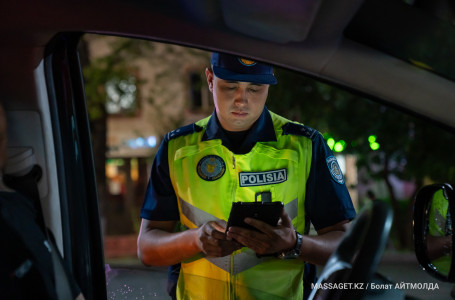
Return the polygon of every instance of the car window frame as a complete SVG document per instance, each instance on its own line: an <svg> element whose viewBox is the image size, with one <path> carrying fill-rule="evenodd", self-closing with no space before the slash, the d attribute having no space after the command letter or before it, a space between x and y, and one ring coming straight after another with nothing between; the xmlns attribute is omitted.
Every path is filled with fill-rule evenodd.
<svg viewBox="0 0 455 300"><path fill-rule="evenodd" d="M45 76L49 100L52 128L55 144L55 155L57 170L60 203L62 218L63 246L63 256L83 294L86 299L107 299L103 248L93 158L82 73L77 46L82 33L63 33L54 37L45 49L44 64Z"/></svg>

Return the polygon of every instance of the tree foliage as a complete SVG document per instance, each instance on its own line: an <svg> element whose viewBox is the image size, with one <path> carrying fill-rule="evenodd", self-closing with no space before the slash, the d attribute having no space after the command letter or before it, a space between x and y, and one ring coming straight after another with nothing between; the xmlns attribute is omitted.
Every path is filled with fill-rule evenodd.
<svg viewBox="0 0 455 300"><path fill-rule="evenodd" d="M335 141L343 140L345 144L344 153L356 154L357 160L357 167L366 169L369 178L365 179L384 182L388 189L390 201L395 212L395 228L397 232L399 247L404 248L409 247L411 239L411 200L404 214L396 192L390 181L391 175L414 183L417 190L427 180L455 183L455 157L452 152L455 147L455 135L442 129L431 123L382 104L351 93L345 90L316 81L308 77L289 71L277 69L276 72L279 82L277 86L270 89L268 106L272 110L317 129L327 138L332 137ZM373 135L379 147L376 151L372 150L369 139Z"/></svg>

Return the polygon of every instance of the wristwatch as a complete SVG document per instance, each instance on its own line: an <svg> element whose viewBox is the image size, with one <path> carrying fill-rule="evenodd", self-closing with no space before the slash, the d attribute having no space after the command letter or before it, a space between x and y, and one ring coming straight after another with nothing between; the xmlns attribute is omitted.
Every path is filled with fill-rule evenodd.
<svg viewBox="0 0 455 300"><path fill-rule="evenodd" d="M300 255L302 243L302 236L299 232L295 231L296 237L296 244L294 248L290 250L283 251L278 257L279 258L284 260L285 259L295 259L299 257Z"/></svg>

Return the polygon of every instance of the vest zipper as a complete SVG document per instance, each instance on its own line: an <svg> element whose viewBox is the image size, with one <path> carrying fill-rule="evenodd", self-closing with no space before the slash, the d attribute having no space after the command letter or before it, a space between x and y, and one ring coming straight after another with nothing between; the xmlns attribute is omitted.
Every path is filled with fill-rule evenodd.
<svg viewBox="0 0 455 300"><path fill-rule="evenodd" d="M234 268L234 254L233 252L230 256L230 271L229 275L230 279L229 286L229 293L230 291L229 299L233 300L236 299L235 283ZM232 196L232 201L235 202L236 200L236 196L235 198L236 192L236 184L237 176L234 176L234 186ZM237 169L236 168L235 159L235 155L236 154L232 153L232 162L233 170Z"/></svg>
<svg viewBox="0 0 455 300"><path fill-rule="evenodd" d="M233 300L236 298L235 295L235 282L233 273L234 271L234 254L231 254L230 257L230 271L229 293L229 299Z"/></svg>

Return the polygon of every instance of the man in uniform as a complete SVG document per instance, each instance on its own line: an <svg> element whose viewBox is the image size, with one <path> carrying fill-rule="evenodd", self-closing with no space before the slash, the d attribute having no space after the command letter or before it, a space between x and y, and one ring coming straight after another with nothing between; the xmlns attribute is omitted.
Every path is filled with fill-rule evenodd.
<svg viewBox="0 0 455 300"><path fill-rule="evenodd" d="M155 158L147 191L141 212L142 224L138 239L138 255L145 265L171 265L182 263L177 286L177 299L303 299L304 263L324 264L339 242L355 212L338 163L319 132L309 127L288 120L269 111L265 106L269 85L277 83L271 66L242 58L213 52L210 67L205 72L209 88L213 96L215 110L211 116L167 134ZM275 227L247 217L246 222L259 230L255 231L237 227L225 228L233 201L251 202L259 195L272 201L281 201L284 205L279 224ZM319 235L313 236L307 235L311 221Z"/></svg>

